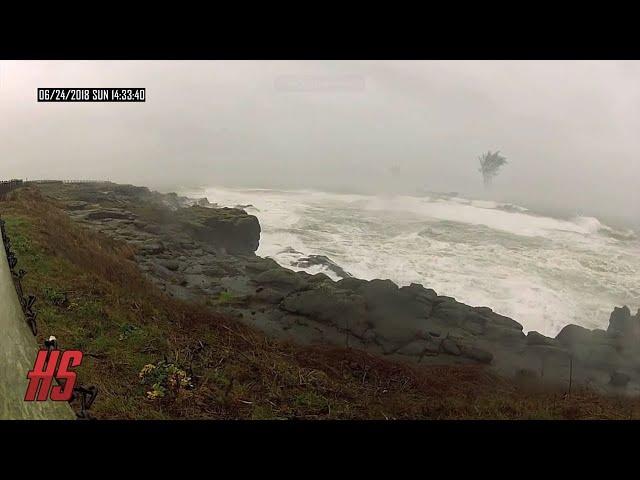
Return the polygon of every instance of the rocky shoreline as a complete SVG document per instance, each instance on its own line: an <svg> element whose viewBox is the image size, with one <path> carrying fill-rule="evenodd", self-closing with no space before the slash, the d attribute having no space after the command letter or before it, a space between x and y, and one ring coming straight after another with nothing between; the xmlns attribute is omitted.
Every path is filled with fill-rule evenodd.
<svg viewBox="0 0 640 480"><path fill-rule="evenodd" d="M177 298L204 303L227 313L276 337L304 343L320 343L351 347L416 363L429 364L482 364L503 375L536 385L542 384L561 388L582 385L599 391L634 394L640 393L640 311L633 316L627 307L616 308L611 315L608 330L588 330L576 325L566 325L554 339L535 332L524 334L522 325L485 307L472 307L417 284L400 287L389 280L367 281L355 278L324 256L310 256L301 260L306 266L321 264L329 267L342 280L334 281L322 273L313 275L284 268L271 259L255 256L260 238L259 220L241 208L220 208L205 199L198 200L150 191L146 188L108 183L67 184L52 182L38 186L42 193L58 200L73 220L132 246L139 266L160 289Z"/></svg>

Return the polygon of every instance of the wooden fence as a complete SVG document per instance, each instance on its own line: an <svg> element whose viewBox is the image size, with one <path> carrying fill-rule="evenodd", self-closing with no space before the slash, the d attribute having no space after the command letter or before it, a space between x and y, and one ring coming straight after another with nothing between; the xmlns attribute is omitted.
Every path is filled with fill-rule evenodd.
<svg viewBox="0 0 640 480"><path fill-rule="evenodd" d="M11 179L13 180L0 181L0 200L4 200L7 194L13 190L22 186L24 182L18 179Z"/></svg>
<svg viewBox="0 0 640 480"><path fill-rule="evenodd" d="M41 180L27 180L23 182L26 184L82 184L103 183L109 183L105 180L59 180L43 179Z"/></svg>

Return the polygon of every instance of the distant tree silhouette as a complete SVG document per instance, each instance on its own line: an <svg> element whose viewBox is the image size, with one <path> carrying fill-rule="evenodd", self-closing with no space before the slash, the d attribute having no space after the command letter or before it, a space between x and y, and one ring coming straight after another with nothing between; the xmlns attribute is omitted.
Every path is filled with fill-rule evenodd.
<svg viewBox="0 0 640 480"><path fill-rule="evenodd" d="M479 156L480 168L479 170L482 174L485 188L490 186L493 178L498 174L501 167L507 163L506 157L502 156L499 151L493 152L489 151Z"/></svg>

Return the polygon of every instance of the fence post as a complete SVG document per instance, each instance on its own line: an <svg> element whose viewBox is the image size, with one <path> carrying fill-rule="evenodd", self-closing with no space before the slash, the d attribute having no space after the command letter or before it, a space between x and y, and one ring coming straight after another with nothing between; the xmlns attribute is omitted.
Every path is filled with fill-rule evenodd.
<svg viewBox="0 0 640 480"><path fill-rule="evenodd" d="M573 354L571 354L570 357L570 368L569 387L569 395L571 394L572 384L573 363Z"/></svg>

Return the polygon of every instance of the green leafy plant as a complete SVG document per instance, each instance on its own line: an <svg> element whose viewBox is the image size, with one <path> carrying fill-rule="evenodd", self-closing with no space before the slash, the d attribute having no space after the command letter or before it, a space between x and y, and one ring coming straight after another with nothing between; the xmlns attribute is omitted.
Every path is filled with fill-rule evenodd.
<svg viewBox="0 0 640 480"><path fill-rule="evenodd" d="M135 325L129 324L124 324L121 328L121 332L118 338L121 341L127 339L137 331L139 330L139 327Z"/></svg>
<svg viewBox="0 0 640 480"><path fill-rule="evenodd" d="M151 389L145 393L147 397L152 400L170 396L175 398L184 390L192 389L191 377L185 371L174 364L163 360L155 364L148 364L143 367L139 374L141 381L144 385L150 385Z"/></svg>
<svg viewBox="0 0 640 480"><path fill-rule="evenodd" d="M44 293L45 299L52 305L57 306L64 307L69 305L69 301L67 293L58 291L56 289L49 287L44 287Z"/></svg>

